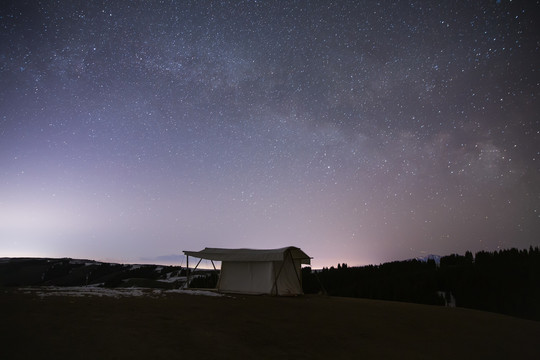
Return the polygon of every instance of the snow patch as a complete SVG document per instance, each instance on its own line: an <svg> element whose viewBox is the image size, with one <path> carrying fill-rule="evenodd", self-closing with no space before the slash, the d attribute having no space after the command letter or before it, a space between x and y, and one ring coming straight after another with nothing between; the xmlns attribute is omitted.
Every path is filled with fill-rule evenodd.
<svg viewBox="0 0 540 360"><path fill-rule="evenodd" d="M178 289L174 289L172 290L168 290L165 292L170 293L175 293L193 295L202 295L207 296L222 297L227 295L211 291L203 290L196 290Z"/></svg>
<svg viewBox="0 0 540 360"><path fill-rule="evenodd" d="M95 286L65 287L46 286L44 287L35 287L23 288L19 289L24 293L29 294L34 294L42 298L50 296L65 296L82 297L89 296L108 297L119 298L124 297L147 296L151 297L162 296L169 294L180 294L221 297L226 295L210 291L202 290L191 290L175 289L169 290L138 288L115 288L113 289Z"/></svg>
<svg viewBox="0 0 540 360"><path fill-rule="evenodd" d="M187 277L185 276L170 276L170 273L168 274L166 279L157 279L157 281L169 283L172 283L178 281L183 281L183 282L187 281Z"/></svg>
<svg viewBox="0 0 540 360"><path fill-rule="evenodd" d="M455 308L456 306L456 300L454 296L451 292L442 291L438 291L437 294L444 299L446 308L447 307L450 307Z"/></svg>
<svg viewBox="0 0 540 360"><path fill-rule="evenodd" d="M440 264L441 256L432 254L427 255L422 257L417 257L414 259L422 262L426 262L430 260L433 260L436 264L438 267Z"/></svg>
<svg viewBox="0 0 540 360"><path fill-rule="evenodd" d="M144 295L143 289L137 288L113 289L89 286L85 287L56 287L52 286L50 287L44 287L24 288L24 293L34 293L42 298L48 296L65 296L82 297L87 296L110 297L118 298L132 296L140 296Z"/></svg>

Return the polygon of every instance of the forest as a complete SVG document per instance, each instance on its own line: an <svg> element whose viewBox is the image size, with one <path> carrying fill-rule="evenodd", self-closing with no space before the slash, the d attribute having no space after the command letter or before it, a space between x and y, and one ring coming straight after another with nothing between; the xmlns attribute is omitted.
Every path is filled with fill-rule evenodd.
<svg viewBox="0 0 540 360"><path fill-rule="evenodd" d="M510 249L491 252L481 251L474 255L470 252L460 255L455 254L442 257L439 264L432 260L410 260L358 267L350 267L344 264L315 271L308 267L302 269L304 293L323 293L332 296L354 297L437 305L455 306L495 312L528 319L540 320L540 249L531 247L527 250Z"/></svg>

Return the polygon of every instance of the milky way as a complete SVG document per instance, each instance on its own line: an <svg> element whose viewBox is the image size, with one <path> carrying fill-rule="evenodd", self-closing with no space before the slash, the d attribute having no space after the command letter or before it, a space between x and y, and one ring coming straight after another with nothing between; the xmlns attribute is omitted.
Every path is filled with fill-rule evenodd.
<svg viewBox="0 0 540 360"><path fill-rule="evenodd" d="M199 250L206 246L268 248L296 245L315 258L313 266L329 266L341 262L356 265L422 256L540 245L540 96L538 2L481 1L463 2L288 1L284 2L242 1L102 1L12 2L0 9L0 256L67 256L131 262L171 262L183 250Z"/></svg>

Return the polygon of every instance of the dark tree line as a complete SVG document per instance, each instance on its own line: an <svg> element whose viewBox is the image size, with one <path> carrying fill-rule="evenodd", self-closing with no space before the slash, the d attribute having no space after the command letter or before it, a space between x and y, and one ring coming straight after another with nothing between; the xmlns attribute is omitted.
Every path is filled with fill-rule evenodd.
<svg viewBox="0 0 540 360"><path fill-rule="evenodd" d="M193 277L191 281L190 282L190 287L193 288L200 288L213 289L217 287L217 285L219 277L218 273L214 271L210 271L212 272L206 272L206 274L201 276Z"/></svg>
<svg viewBox="0 0 540 360"><path fill-rule="evenodd" d="M422 261L417 260L399 261L382 264L359 267L349 267L345 264L315 272L308 268L303 268L303 284L305 293L325 292L332 296L354 297L438 305L444 305L454 301L456 306L501 313L519 317L540 320L540 249L531 247L528 251L514 249L489 252L482 251L474 255L470 251L463 255L453 255L442 257L438 266L434 260Z"/></svg>

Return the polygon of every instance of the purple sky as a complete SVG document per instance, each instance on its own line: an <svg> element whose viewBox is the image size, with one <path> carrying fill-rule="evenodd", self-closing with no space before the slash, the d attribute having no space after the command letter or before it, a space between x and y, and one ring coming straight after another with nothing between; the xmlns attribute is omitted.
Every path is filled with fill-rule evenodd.
<svg viewBox="0 0 540 360"><path fill-rule="evenodd" d="M420 256L540 245L540 139L538 2L502 1L389 2L361 1L308 2L206 1L125 2L115 1L12 1L0 11L0 256L76 257L121 262L172 262L181 251L215 247L277 248L293 244L312 256L315 268L344 262L357 265L412 258Z"/></svg>

